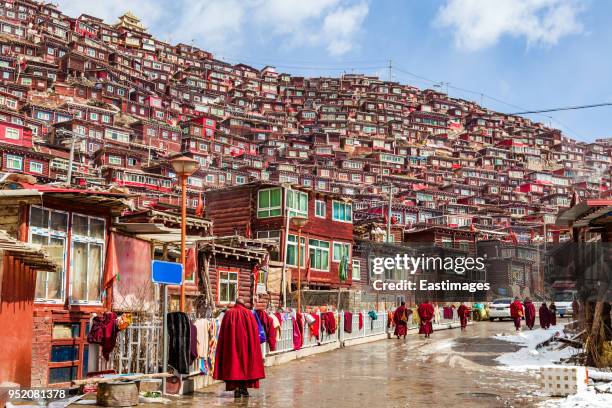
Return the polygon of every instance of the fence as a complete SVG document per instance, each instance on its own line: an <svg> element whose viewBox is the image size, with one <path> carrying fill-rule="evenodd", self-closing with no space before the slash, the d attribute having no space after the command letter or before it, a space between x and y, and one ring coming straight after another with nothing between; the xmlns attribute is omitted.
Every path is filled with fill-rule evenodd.
<svg viewBox="0 0 612 408"><path fill-rule="evenodd" d="M161 366L161 349L162 329L161 320L150 321L150 322L134 324L118 334L116 348L113 354L113 365L119 373L157 373ZM360 312L353 312L351 316L350 333L344 330L345 312L334 313L337 324L336 333L330 334L323 330L323 324L320 313L317 313L318 318L314 324L318 325L319 339L311 335L310 327L305 320L302 348L309 348L331 343L383 334L387 332L388 317L386 312L375 312L376 319L369 312L364 311ZM284 314L287 318L281 322L280 338L276 343L276 350L270 351L268 342L261 344L263 356L274 355L294 351L294 344L293 340L294 328L293 321L289 314ZM439 308L439 319L434 323L445 324L459 321L457 310L452 307L452 316L448 314L444 315L443 308ZM408 322L409 329L417 329L418 325L411 316ZM198 358L191 367L193 372L199 371L201 362ZM362 326L359 325L359 318L361 312ZM221 324L219 319L216 324Z"/></svg>
<svg viewBox="0 0 612 408"><path fill-rule="evenodd" d="M162 334L162 325L161 320L155 320L145 323L137 323L130 326L118 333L115 351L113 354L113 365L116 369L118 373L145 373L143 374L157 373L161 364L162 352L161 348Z"/></svg>

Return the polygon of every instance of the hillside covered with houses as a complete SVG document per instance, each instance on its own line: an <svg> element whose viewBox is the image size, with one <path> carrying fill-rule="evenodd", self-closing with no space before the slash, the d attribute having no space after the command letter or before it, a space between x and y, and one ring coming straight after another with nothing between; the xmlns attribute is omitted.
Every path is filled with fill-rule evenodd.
<svg viewBox="0 0 612 408"><path fill-rule="evenodd" d="M188 311L195 313L225 307L242 297L248 305L271 308L295 306L296 292L304 290L303 306L386 310L403 300L413 304L421 300L414 294L372 290L371 258L401 255L488 255L487 274L476 272L457 278L465 282L490 282L491 292L472 294L468 301L485 301L501 296L544 295L552 282L545 282L541 247L569 239L570 227L554 225L559 212L582 202L585 215L612 199L612 138L586 142L571 139L559 130L520 116L495 112L470 101L451 97L437 89L423 89L362 74L310 78L295 76L269 66L258 68L243 64L232 65L192 45L167 43L154 37L134 14L129 11L111 23L90 15L68 16L52 4L26 0L0 0L0 256L0 311L0 324L12 336L0 345L3 374L24 385L68 384L96 368L86 337L94 314L131 312L137 317L159 317L160 293L150 281L152 259L178 261L181 238L181 187L170 161L182 155L196 159L200 168L187 179L187 196L185 282ZM457 301L456 292L422 294L440 303ZM385 270L384 279L393 282L408 278L403 270ZM170 288L170 310L178 309L178 289ZM432 280L450 278L442 271L435 271ZM10 366L15 355L23 364ZM304 219L304 225L293 224L296 217Z"/></svg>

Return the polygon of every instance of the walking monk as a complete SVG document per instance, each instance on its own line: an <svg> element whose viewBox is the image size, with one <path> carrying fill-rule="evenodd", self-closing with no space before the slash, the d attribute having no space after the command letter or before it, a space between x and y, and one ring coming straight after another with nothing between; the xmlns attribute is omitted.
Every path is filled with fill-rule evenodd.
<svg viewBox="0 0 612 408"><path fill-rule="evenodd" d="M470 309L462 302L457 310L460 321L462 331L466 330L467 325L469 316L470 314Z"/></svg>
<svg viewBox="0 0 612 408"><path fill-rule="evenodd" d="M424 301L426 302L420 304L417 310L420 320L419 334L425 334L426 339L427 337L428 339L433 331L433 327L432 322L434 315L434 306L428 301Z"/></svg>
<svg viewBox="0 0 612 408"><path fill-rule="evenodd" d="M557 309L555 303L554 305L554 301L552 301L548 308L549 310L549 319L551 327L556 325L556 315Z"/></svg>
<svg viewBox="0 0 612 408"><path fill-rule="evenodd" d="M235 305L225 313L220 326L213 379L225 381L227 391L234 391L234 397L249 396L247 388L259 388L259 380L265 378L263 359L261 351L257 321L251 311L247 309L242 299L237 299Z"/></svg>
<svg viewBox="0 0 612 408"><path fill-rule="evenodd" d="M550 312L546 304L547 303L542 303L541 307L539 309L539 319L541 328L546 329L550 328Z"/></svg>
<svg viewBox="0 0 612 408"><path fill-rule="evenodd" d="M394 311L393 316L393 322L395 326L394 335L396 335L398 339L402 336L406 339L407 330L408 316L408 312L404 301L402 301L399 307Z"/></svg>
<svg viewBox="0 0 612 408"><path fill-rule="evenodd" d="M535 306L530 298L529 297L525 300L524 304L525 310L525 319L527 327L531 330L533 329L535 322L536 315L536 311Z"/></svg>
<svg viewBox="0 0 612 408"><path fill-rule="evenodd" d="M523 306L518 297L517 298L516 296L514 301L510 306L510 313L512 318L513 318L516 331L520 331L521 325L521 320L524 315L524 311Z"/></svg>

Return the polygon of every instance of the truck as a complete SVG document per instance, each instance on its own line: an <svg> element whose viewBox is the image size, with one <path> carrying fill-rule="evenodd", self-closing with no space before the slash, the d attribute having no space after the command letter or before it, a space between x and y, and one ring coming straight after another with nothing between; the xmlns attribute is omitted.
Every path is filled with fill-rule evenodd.
<svg viewBox="0 0 612 408"><path fill-rule="evenodd" d="M553 295L553 299L557 309L558 314L561 318L567 315L573 315L573 301L577 299L577 290L555 290Z"/></svg>

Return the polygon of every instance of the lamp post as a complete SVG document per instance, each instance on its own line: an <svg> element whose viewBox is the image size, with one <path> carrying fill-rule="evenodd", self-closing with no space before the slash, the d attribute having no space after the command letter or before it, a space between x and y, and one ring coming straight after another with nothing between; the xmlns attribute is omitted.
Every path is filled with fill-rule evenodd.
<svg viewBox="0 0 612 408"><path fill-rule="evenodd" d="M184 156L179 156L169 161L180 181L181 187L181 263L183 266L183 273L180 290L180 311L185 312L185 286L184 281L185 277L186 257L186 182L187 178L197 171L199 167L199 162L189 157Z"/></svg>
<svg viewBox="0 0 612 408"><path fill-rule="evenodd" d="M302 229L307 223L309 219L302 217L292 217L291 220L292 224L298 228L297 247L297 272L298 278L297 289L298 293L297 310L301 314L301 270L300 266L301 262L301 233Z"/></svg>

